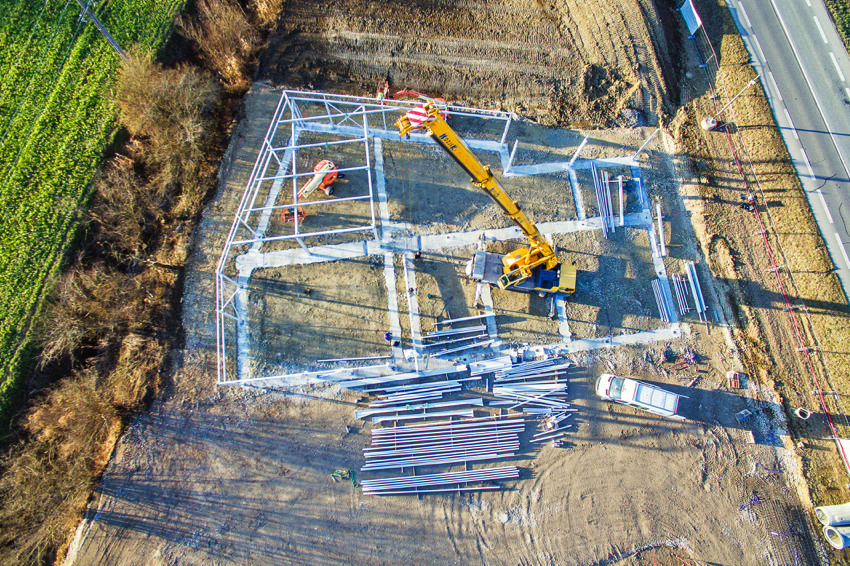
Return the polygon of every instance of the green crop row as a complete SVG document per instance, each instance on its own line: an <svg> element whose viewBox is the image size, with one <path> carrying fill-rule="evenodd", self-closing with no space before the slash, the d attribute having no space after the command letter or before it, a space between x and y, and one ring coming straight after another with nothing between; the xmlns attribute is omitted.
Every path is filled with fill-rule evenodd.
<svg viewBox="0 0 850 566"><path fill-rule="evenodd" d="M76 0L19 1L0 23L0 215L0 369L0 424L6 423L27 360L22 355L29 339L33 318L44 295L45 287L58 268L76 221L79 208L85 202L93 176L114 133L116 112L110 98L121 60L91 22L80 23ZM122 47L152 51L162 46L171 31L174 16L186 0L114 0L99 4L98 16Z"/></svg>

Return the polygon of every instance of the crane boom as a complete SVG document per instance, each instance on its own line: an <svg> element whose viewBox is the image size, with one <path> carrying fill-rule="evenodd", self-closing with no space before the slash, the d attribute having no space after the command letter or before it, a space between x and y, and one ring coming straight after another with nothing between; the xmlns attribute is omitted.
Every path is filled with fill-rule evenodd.
<svg viewBox="0 0 850 566"><path fill-rule="evenodd" d="M509 197L489 168L480 161L466 143L447 123L441 110L435 107L432 101L417 109L415 125L408 116L401 117L396 123L401 135L407 135L415 129L425 129L436 143L458 163L470 176L473 184L485 191L500 207L506 216L513 220L532 245L529 249L523 248L502 257L503 273L498 282L500 288L509 288L521 283L534 275L535 270L541 269L549 272L560 271L560 264L553 248L516 202ZM574 292L576 272L573 266L566 266L558 278L558 282L541 286L535 285L533 289L544 292L570 293Z"/></svg>

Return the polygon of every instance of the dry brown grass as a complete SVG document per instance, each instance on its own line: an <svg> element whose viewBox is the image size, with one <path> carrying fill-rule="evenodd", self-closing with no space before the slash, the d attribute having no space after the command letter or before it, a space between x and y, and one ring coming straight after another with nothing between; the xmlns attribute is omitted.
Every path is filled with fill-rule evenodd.
<svg viewBox="0 0 850 566"><path fill-rule="evenodd" d="M0 507L0 560L5 564L36 564L49 562L74 526L85 505L91 487L108 456L102 449L106 440L117 435L121 428L118 410L102 392L103 386L96 370L88 368L77 373L50 391L28 416L24 425L32 440L17 446L4 462L6 469L0 481L0 493L3 503Z"/></svg>
<svg viewBox="0 0 850 566"><path fill-rule="evenodd" d="M219 97L218 87L209 75L194 67L182 66L176 69L165 69L146 56L132 56L122 70L116 93L122 123L132 135L146 142L139 145L135 155L147 166L152 193L159 201L161 207L173 207L173 213L179 216L198 205L206 189L205 165L210 135L211 113Z"/></svg>
<svg viewBox="0 0 850 566"><path fill-rule="evenodd" d="M267 28L273 27L277 20L277 18L282 9L284 4L284 0L252 0L249 5L256 17L258 22L262 27Z"/></svg>
<svg viewBox="0 0 850 566"><path fill-rule="evenodd" d="M42 331L42 366L65 356L69 356L86 347L107 350L120 340L121 336L144 320L139 317L143 314L145 293L142 278L108 270L101 265L87 266L77 265L63 276L48 307Z"/></svg>
<svg viewBox="0 0 850 566"><path fill-rule="evenodd" d="M155 203L156 195L150 193L150 187L135 173L132 160L120 156L108 164L96 182L96 197L88 213L92 223L97 227L99 243L109 255L120 261L144 254L146 244L144 235L146 227L155 217L156 208Z"/></svg>
<svg viewBox="0 0 850 566"><path fill-rule="evenodd" d="M249 64L261 40L260 32L251 22L247 14L235 0L197 0L196 5L198 16L193 19L182 18L180 25L186 36L197 44L205 63L217 72L228 86L241 89L247 85ZM272 0L261 0L254 5L263 5L263 15L270 17L276 3Z"/></svg>

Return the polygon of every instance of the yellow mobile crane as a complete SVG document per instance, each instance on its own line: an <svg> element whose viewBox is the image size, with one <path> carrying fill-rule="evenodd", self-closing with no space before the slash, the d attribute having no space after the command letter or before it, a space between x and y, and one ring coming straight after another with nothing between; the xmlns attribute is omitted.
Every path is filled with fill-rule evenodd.
<svg viewBox="0 0 850 566"><path fill-rule="evenodd" d="M528 292L573 294L575 290L577 269L573 266L561 265L552 247L518 205L509 197L491 172L489 167L482 164L464 141L446 122L443 112L431 101L409 112L395 123L403 137L415 130L426 130L439 146L451 156L472 178L472 183L486 192L517 225L531 243L530 248L521 248L505 255L493 254L480 249L468 265L467 274L476 280L498 285L500 289Z"/></svg>

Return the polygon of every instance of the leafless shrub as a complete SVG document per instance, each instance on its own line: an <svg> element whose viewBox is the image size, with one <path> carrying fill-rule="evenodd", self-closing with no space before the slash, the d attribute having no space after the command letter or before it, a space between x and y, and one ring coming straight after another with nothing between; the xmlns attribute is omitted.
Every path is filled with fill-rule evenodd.
<svg viewBox="0 0 850 566"><path fill-rule="evenodd" d="M250 6L256 16L257 20L262 27L267 28L271 28L276 22L278 15L282 9L285 0L252 0Z"/></svg>
<svg viewBox="0 0 850 566"><path fill-rule="evenodd" d="M219 73L224 81L231 87L244 87L247 83L247 64L260 42L260 34L236 0L197 0L196 5L199 15L194 19L183 18L180 24L187 37L197 43L203 57L208 65Z"/></svg>
<svg viewBox="0 0 850 566"><path fill-rule="evenodd" d="M64 275L57 285L54 297L47 307L41 334L42 354L40 360L43 365L72 354L86 345L104 348L119 337L118 332L136 324L141 307L143 290L134 278L120 273L112 273L98 266L88 269L78 266Z"/></svg>
<svg viewBox="0 0 850 566"><path fill-rule="evenodd" d="M151 194L150 186L145 184L134 171L132 161L120 155L109 163L96 183L95 197L88 212L90 218L98 228L97 235L99 245L118 260L128 257L136 257L143 253L145 243L144 232L146 215L152 217L156 208L155 203L161 195Z"/></svg>
<svg viewBox="0 0 850 566"><path fill-rule="evenodd" d="M178 189L190 193L198 193L198 185L203 185L204 157L210 134L210 113L218 99L218 88L210 77L196 68L185 66L175 69L164 69L146 56L134 56L122 69L116 92L121 121L131 134L147 141L136 155L149 166L150 181L156 195L170 202Z"/></svg>
<svg viewBox="0 0 850 566"><path fill-rule="evenodd" d="M27 417L25 428L31 435L31 440L18 446L6 460L4 473L0 481L0 525L0 563L36 564L48 562L78 521L98 470L109 456L101 450L107 438L118 436L121 424L114 406L105 400L99 387L97 373L88 368L61 382L36 405Z"/></svg>

